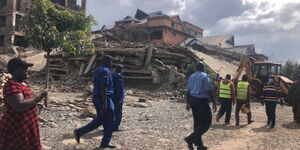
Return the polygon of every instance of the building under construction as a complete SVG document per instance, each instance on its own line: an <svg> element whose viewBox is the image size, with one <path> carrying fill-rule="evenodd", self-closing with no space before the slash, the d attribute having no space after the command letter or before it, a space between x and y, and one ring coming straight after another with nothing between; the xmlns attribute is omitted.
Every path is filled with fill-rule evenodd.
<svg viewBox="0 0 300 150"><path fill-rule="evenodd" d="M20 22L21 18L25 15L30 6L31 2L31 0L0 0L0 54L4 54L11 53L18 54L29 46L25 39L24 35L21 30L20 27ZM78 13L81 11L85 11L86 7L86 0L81 0L81 4L78 0L51 0L51 2L55 4L56 8L60 9L61 10L68 10L74 13Z"/></svg>

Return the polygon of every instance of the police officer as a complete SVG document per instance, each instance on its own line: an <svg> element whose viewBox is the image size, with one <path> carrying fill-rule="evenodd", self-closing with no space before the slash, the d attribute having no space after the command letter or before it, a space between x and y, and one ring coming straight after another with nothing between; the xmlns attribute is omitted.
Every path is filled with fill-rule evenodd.
<svg viewBox="0 0 300 150"><path fill-rule="evenodd" d="M235 115L236 119L236 126L239 126L239 113L243 104L245 104L250 110L250 90L251 90L249 82L247 81L248 79L247 75L245 75L242 77L242 81L239 81L237 84L237 90L236 107ZM247 115L248 120L248 124L250 124L254 121L251 120L252 115L251 114L251 110Z"/></svg>
<svg viewBox="0 0 300 150"><path fill-rule="evenodd" d="M209 99L212 100L213 104L213 111L215 112L217 108L216 107L215 99L214 95L213 86L209 77L205 72L204 74L204 64L201 62L197 62L196 67L197 71L188 78L187 93L187 103L186 107L187 111L191 111L189 110L192 109L192 111L194 119L194 132L184 139L187 143L190 150L194 149L193 145L196 145L198 150L205 150L208 148L204 146L202 139L202 135L207 132L211 124L212 120L212 114L211 110L209 106Z"/></svg>
<svg viewBox="0 0 300 150"><path fill-rule="evenodd" d="M109 145L112 135L113 131L114 119L114 105L112 101L113 91L113 86L112 77L110 71L110 70L112 63L112 57L107 55L103 57L102 62L102 66L99 67L95 70L94 75L94 80L93 99L93 103L96 109L97 115L98 116L85 126L82 127L78 129L74 130L75 137L77 142L80 143L80 137L86 133L87 133L97 128L103 124L104 129L104 133L100 148L115 148L115 146Z"/></svg>
<svg viewBox="0 0 300 150"><path fill-rule="evenodd" d="M300 124L300 70L299 72L297 75L296 80L292 85L289 91L289 93L288 98L291 103L293 107L294 122L297 122L295 123ZM300 67L298 68L300 69Z"/></svg>
<svg viewBox="0 0 300 150"><path fill-rule="evenodd" d="M122 119L123 101L124 103L125 92L124 79L122 75L123 70L123 66L121 65L117 65L115 72L112 75L112 77L114 88L113 103L114 101L115 110L114 112L115 116L114 131L121 131L119 128Z"/></svg>
<svg viewBox="0 0 300 150"><path fill-rule="evenodd" d="M231 81L231 75L227 74L226 77L226 79L221 81L220 83L219 90L219 101L221 102L221 106L219 111L216 117L216 121L219 122L219 120L225 113L226 111L225 124L226 125L228 125L230 122L232 107L233 102L235 102L235 95L234 86L232 82Z"/></svg>

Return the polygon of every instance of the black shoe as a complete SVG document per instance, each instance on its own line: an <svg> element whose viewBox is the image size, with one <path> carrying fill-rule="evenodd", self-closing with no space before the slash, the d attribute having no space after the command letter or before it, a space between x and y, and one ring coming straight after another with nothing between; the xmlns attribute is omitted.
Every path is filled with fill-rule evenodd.
<svg viewBox="0 0 300 150"><path fill-rule="evenodd" d="M272 125L267 128L269 129L274 129L275 127L275 125Z"/></svg>
<svg viewBox="0 0 300 150"><path fill-rule="evenodd" d="M107 148L112 149L116 148L116 146L110 145L101 145L100 148Z"/></svg>
<svg viewBox="0 0 300 150"><path fill-rule="evenodd" d="M124 130L121 129L114 129L114 132L120 132Z"/></svg>
<svg viewBox="0 0 300 150"><path fill-rule="evenodd" d="M207 150L209 148L205 146L199 146L198 145L197 150Z"/></svg>
<svg viewBox="0 0 300 150"><path fill-rule="evenodd" d="M248 121L248 124L250 124L254 122L255 121L252 120Z"/></svg>
<svg viewBox="0 0 300 150"><path fill-rule="evenodd" d="M230 123L231 122L227 122L223 125L229 125Z"/></svg>
<svg viewBox="0 0 300 150"><path fill-rule="evenodd" d="M189 137L187 137L183 139L185 140L185 141L188 145L188 149L190 150L194 150L193 143L192 139L191 141Z"/></svg>
<svg viewBox="0 0 300 150"><path fill-rule="evenodd" d="M81 135L78 129L75 129L73 132L76 140L78 144L79 142L80 144L80 137Z"/></svg>
<svg viewBox="0 0 300 150"><path fill-rule="evenodd" d="M236 123L235 126L239 126L239 123Z"/></svg>

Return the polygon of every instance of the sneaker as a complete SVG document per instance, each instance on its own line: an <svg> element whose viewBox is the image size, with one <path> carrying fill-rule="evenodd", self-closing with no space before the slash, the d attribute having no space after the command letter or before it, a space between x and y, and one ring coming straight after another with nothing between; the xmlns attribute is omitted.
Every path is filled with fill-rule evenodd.
<svg viewBox="0 0 300 150"><path fill-rule="evenodd" d="M276 127L273 125L269 125L271 126L267 127L267 129L274 129Z"/></svg>
<svg viewBox="0 0 300 150"><path fill-rule="evenodd" d="M188 145L188 149L190 150L194 150L192 139L191 141L189 137L185 137L184 140Z"/></svg>
<svg viewBox="0 0 300 150"><path fill-rule="evenodd" d="M197 150L207 150L209 148L205 146L199 146L198 145Z"/></svg>

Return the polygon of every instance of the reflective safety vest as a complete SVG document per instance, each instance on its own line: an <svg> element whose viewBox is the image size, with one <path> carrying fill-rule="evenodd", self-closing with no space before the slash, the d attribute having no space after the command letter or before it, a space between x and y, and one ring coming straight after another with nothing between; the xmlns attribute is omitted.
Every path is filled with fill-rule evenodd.
<svg viewBox="0 0 300 150"><path fill-rule="evenodd" d="M231 98L231 86L230 88L231 84L230 81L228 84L224 84L221 80L220 84L220 88L219 95L220 98Z"/></svg>
<svg viewBox="0 0 300 150"><path fill-rule="evenodd" d="M237 88L237 99L240 100L247 100L248 96L248 89L249 83L245 81L240 81L239 83L238 81Z"/></svg>

